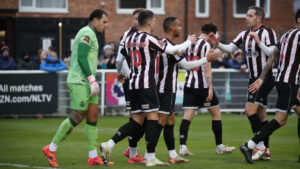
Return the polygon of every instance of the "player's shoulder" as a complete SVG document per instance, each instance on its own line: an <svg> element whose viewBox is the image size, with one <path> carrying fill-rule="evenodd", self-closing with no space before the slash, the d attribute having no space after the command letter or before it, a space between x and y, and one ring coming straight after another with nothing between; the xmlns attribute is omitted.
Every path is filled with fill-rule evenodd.
<svg viewBox="0 0 300 169"><path fill-rule="evenodd" d="M88 36L92 38L92 37L96 37L96 35L93 29L88 26L84 26L86 27L81 28L78 33L79 36Z"/></svg>
<svg viewBox="0 0 300 169"><path fill-rule="evenodd" d="M275 32L271 27L264 25L263 25L259 28L265 30L268 32L270 32L275 33Z"/></svg>

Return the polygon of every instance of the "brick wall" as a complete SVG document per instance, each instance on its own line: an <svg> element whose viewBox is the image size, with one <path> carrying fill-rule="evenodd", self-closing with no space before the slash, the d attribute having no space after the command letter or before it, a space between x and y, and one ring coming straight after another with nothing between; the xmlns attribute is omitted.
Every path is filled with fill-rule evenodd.
<svg viewBox="0 0 300 169"><path fill-rule="evenodd" d="M63 17L72 18L87 18L92 10L96 8L104 9L109 14L110 26L106 33L106 41L119 41L121 34L131 26L131 14L116 14L116 0L68 0L69 13L65 14L58 14L26 13L20 13L12 14L0 13L0 17L6 16L27 17L42 17L59 18ZM199 33L200 31L201 25L207 22L213 22L217 24L221 35L223 35L222 28L223 30L223 13L222 0L210 0L210 10L208 18L195 18L195 0L188 0L188 18L187 23L188 33ZM265 19L265 25L272 27L278 34L280 29L286 31L294 26L293 0L271 0L271 18ZM156 26L154 33L160 36L163 36L162 24L163 20L166 16L177 16L182 24L182 30L181 37L175 42L180 42L184 40L184 10L185 0L165 0L165 9L166 15L156 15ZM245 29L245 19L237 18L233 18L233 0L227 0L227 31L226 38L228 43L240 32ZM5 9L18 8L19 4L19 0L0 0L0 8Z"/></svg>

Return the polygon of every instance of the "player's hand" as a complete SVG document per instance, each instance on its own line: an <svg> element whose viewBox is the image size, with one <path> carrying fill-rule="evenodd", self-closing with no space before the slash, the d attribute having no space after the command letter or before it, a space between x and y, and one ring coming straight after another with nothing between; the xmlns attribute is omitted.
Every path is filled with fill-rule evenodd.
<svg viewBox="0 0 300 169"><path fill-rule="evenodd" d="M212 45L217 46L219 42L219 38L218 38L212 33L211 32L208 36L208 40Z"/></svg>
<svg viewBox="0 0 300 169"><path fill-rule="evenodd" d="M195 44L195 43L197 39L196 35L194 34L192 35L188 35L187 41L188 40L189 40L193 43L191 44Z"/></svg>
<svg viewBox="0 0 300 169"><path fill-rule="evenodd" d="M100 91L98 83L95 78L94 75L89 75L91 76L88 76L89 83L91 91L91 95L94 96L96 96Z"/></svg>
<svg viewBox="0 0 300 169"><path fill-rule="evenodd" d="M208 62L215 61L213 60L218 60L221 56L222 52L219 50L212 50L214 51L210 51L207 55L206 58Z"/></svg>
<svg viewBox="0 0 300 169"><path fill-rule="evenodd" d="M258 91L261 86L263 82L263 80L259 78L249 86L248 90L250 93L254 93Z"/></svg>
<svg viewBox="0 0 300 169"><path fill-rule="evenodd" d="M118 78L117 76L118 82L119 82L123 84L125 83L125 75L123 74L118 74Z"/></svg>
<svg viewBox="0 0 300 169"><path fill-rule="evenodd" d="M260 40L257 33L255 32L250 32L249 34L251 39L252 37L258 45L259 44L260 44L261 41Z"/></svg>
<svg viewBox="0 0 300 169"><path fill-rule="evenodd" d="M208 95L208 96L205 101L208 102L210 102L212 100L213 96L213 92L212 88L209 88Z"/></svg>

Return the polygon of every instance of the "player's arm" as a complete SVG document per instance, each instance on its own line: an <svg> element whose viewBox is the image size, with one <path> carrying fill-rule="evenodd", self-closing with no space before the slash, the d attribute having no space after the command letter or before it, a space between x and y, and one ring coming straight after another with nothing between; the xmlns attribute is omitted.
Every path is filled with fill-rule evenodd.
<svg viewBox="0 0 300 169"><path fill-rule="evenodd" d="M211 63L207 63L204 68L205 70L205 77L207 82L208 88L208 96L205 101L208 102L210 102L212 100L213 94L212 78L212 74Z"/></svg>
<svg viewBox="0 0 300 169"><path fill-rule="evenodd" d="M272 66L276 58L277 59L279 57L280 51L276 46L271 55L271 58L268 59L266 64L262 72L260 77L253 83L249 86L248 90L250 91L248 92L255 93L259 89L265 79L265 78L268 73L272 68Z"/></svg>
<svg viewBox="0 0 300 169"><path fill-rule="evenodd" d="M228 53L232 53L236 50L238 49L237 45L233 43L227 44L221 44L223 43L219 42L219 38L218 38L212 33L211 32L208 36L208 41L212 44L217 47L221 50ZM242 35L239 35L236 39L240 37Z"/></svg>
<svg viewBox="0 0 300 169"><path fill-rule="evenodd" d="M90 50L90 46L89 42L84 41L80 41L78 45L78 62L84 74L87 78L88 79L91 91L91 95L97 95L99 92L100 91L99 86L96 80L94 75L91 72L87 58Z"/></svg>
<svg viewBox="0 0 300 169"><path fill-rule="evenodd" d="M130 75L130 69L129 68L126 60L123 60L123 66L122 64L121 74L123 74L127 77L131 76Z"/></svg>
<svg viewBox="0 0 300 169"><path fill-rule="evenodd" d="M196 42L196 35L189 35L187 39L184 43L178 45L174 45L174 46L169 44L167 45L166 46L165 53L173 55L174 55L178 54L177 55L184 52L188 47Z"/></svg>
<svg viewBox="0 0 300 169"><path fill-rule="evenodd" d="M179 66L184 69L187 70L193 69L201 66L202 65L206 64L208 62L212 62L210 61L217 60L219 56L220 58L221 52L209 52L206 57L199 59L201 60L187 61L186 58L183 59L178 62Z"/></svg>
<svg viewBox="0 0 300 169"><path fill-rule="evenodd" d="M116 59L116 64L117 72L119 73L123 73L121 72L123 68L124 70L123 65L124 65L123 62L125 59L126 54L127 56L126 51L123 47L118 53L118 55Z"/></svg>
<svg viewBox="0 0 300 169"><path fill-rule="evenodd" d="M271 57L271 55L273 51L275 48L275 44L276 42L271 43L268 47L266 44L262 43L258 36L256 32L251 32L249 33L250 37L254 38L254 39L256 43L261 49L262 50L263 50L267 57ZM274 37L273 39L272 37L271 41L275 41ZM270 46L271 45L273 46Z"/></svg>

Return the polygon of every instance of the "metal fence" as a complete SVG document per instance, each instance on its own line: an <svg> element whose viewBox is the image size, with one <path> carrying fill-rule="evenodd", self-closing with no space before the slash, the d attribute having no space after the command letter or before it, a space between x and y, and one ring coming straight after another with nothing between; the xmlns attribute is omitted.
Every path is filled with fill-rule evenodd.
<svg viewBox="0 0 300 169"><path fill-rule="evenodd" d="M232 69L213 69L213 87L218 98L222 112L234 112L243 113L245 104L247 99L248 73L244 72L240 72L236 70ZM116 70L98 70L96 78L100 85L101 90L99 94L99 111L100 115L124 115L128 114L125 108L124 94L122 92L122 85L117 82L117 74ZM67 89L66 84L66 80L68 71L62 71L57 73L58 75L58 87L57 112L50 114L52 116L65 116L71 112L70 107L70 100ZM185 78L185 70L180 70L178 77L178 87L176 99L176 113L180 114L183 113L182 107L183 95L183 89ZM276 91L274 87L268 98L268 112L274 112L274 108L277 96ZM45 71L0 71L0 74L19 74L27 74L38 73L45 74ZM201 109L200 112L205 112L205 109Z"/></svg>
<svg viewBox="0 0 300 169"><path fill-rule="evenodd" d="M235 112L242 113L247 99L248 73L244 72L240 72L236 70L232 69L213 69L213 87L218 98L222 112ZM125 109L125 105L121 103L111 104L107 104L108 99L107 95L107 91L111 89L107 87L107 76L116 74L116 70L98 70L96 79L98 80L101 87L101 91L99 97L99 113L102 115L121 115L128 114ZM67 71L57 73L59 74L58 89L59 87L58 102L58 114L63 115L70 112L69 106L70 100L67 91L66 87L66 83ZM178 81L178 88L176 100L176 113L180 114L183 113L182 107L183 93L185 70L180 70ZM270 94L268 98L268 112L274 112L274 107L276 102L277 94L275 87ZM205 112L207 109L201 109L200 112Z"/></svg>

